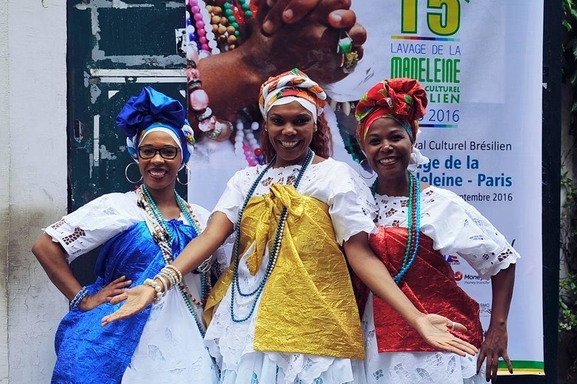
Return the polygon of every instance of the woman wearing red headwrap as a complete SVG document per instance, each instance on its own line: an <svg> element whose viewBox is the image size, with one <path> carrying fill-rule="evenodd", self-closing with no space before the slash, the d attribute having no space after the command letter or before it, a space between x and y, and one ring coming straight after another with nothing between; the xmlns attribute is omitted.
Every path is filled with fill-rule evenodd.
<svg viewBox="0 0 577 384"><path fill-rule="evenodd" d="M385 265L401 289L419 310L425 313L436 313L456 320L467 328L467 334L450 325L458 335L480 349L478 356L460 357L452 353L441 351L424 342L419 335L394 309L358 282L359 304L364 317L367 358L365 364L368 383L393 382L397 384L422 382L437 383L481 383L496 376L498 360L501 356L513 372L507 352L507 319L513 288L515 263L519 255L499 232L474 208L452 192L429 185L417 179L413 172L417 165L429 162L414 146L418 131L418 120L425 114L427 102L426 93L419 83L412 79L392 79L375 84L356 106L358 140L370 166L379 176L371 188L378 207L378 233L371 236L370 245ZM457 285L452 269L442 254L456 254L469 262L482 278L492 279L493 299L490 324L484 341L479 315L479 305ZM487 359L486 372L483 362Z"/></svg>
<svg viewBox="0 0 577 384"><path fill-rule="evenodd" d="M362 360L365 356L361 326L347 264L376 292L391 303L428 342L439 348L463 354L477 352L475 347L447 332L448 318L420 313L395 285L383 264L375 257L368 244L368 234L376 230L373 220L374 203L368 187L348 165L330 158L330 132L322 114L327 95L318 84L299 70L293 69L268 80L261 86L259 106L265 121L262 145L268 164L244 169L233 175L215 208L206 230L179 255L171 266L185 275L199 264L231 234L236 234L231 263L211 292L204 312L210 321L205 338L205 344L221 370L220 384L264 383L269 384L364 384ZM104 325L137 313L169 288L157 292L149 286L139 286L116 296L111 302L127 301L115 314L103 318Z"/></svg>

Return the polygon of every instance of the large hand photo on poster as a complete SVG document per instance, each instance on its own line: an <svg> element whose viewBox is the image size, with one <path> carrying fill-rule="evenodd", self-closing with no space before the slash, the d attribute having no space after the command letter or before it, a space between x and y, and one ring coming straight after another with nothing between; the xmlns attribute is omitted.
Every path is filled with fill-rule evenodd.
<svg viewBox="0 0 577 384"><path fill-rule="evenodd" d="M419 119L420 133L414 145L430 162L420 163L415 173L417 179L434 187L449 190L477 209L493 224L522 257L518 262L514 294L508 320L508 352L516 373L543 374L541 243L541 90L543 1L539 0L524 1L428 0L353 0L349 8L336 0L218 1L186 0L186 30L184 42L187 59L187 88L188 118L195 131L196 143L190 162L188 196L190 201L210 209L215 205L228 180L240 169L266 163L260 145L262 117L257 104L260 85L270 76L298 67L325 88L329 99L323 115L331 128L335 159L349 163L372 186L375 178L356 139L355 109L362 96L374 85L386 79L407 78L417 79L427 93L428 101L424 116ZM442 256L452 268L457 284L478 302L483 331L487 333L491 319L492 303L490 275L481 275L464 255L448 252ZM500 262L502 257L488 252L482 256L488 264Z"/></svg>

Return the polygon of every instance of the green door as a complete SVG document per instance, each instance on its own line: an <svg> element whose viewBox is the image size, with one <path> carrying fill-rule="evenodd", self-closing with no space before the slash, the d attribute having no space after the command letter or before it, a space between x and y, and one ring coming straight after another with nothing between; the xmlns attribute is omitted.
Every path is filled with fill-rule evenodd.
<svg viewBox="0 0 577 384"><path fill-rule="evenodd" d="M125 179L125 170L131 159L125 148L125 138L115 124L115 118L123 105L130 97L139 93L143 86L150 85L156 89L184 103L185 91L185 60L181 53L181 45L185 22L185 10L183 1L135 0L74 0L67 2L68 34L68 51L67 55L68 87L68 208L71 212L94 198L110 192L126 192L136 187ZM82 284L90 283L94 278L93 273L97 250L88 255L77 259L72 267ZM135 180L139 178L137 167L133 166L128 169L129 177ZM177 189L181 196L186 196L186 187L178 184ZM186 182L186 174L182 170L179 180Z"/></svg>

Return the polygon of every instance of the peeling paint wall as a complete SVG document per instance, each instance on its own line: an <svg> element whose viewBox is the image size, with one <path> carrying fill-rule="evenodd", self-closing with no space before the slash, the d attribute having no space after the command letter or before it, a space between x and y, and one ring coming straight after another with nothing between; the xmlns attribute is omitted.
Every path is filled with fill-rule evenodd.
<svg viewBox="0 0 577 384"><path fill-rule="evenodd" d="M0 113L4 124L0 130L0 139L3 144L0 155L0 241L3 262L0 266L0 371L0 383L23 384L49 382L55 357L53 343L56 326L66 310L66 300L53 286L30 251L31 245L41 233L41 228L56 220L66 212L67 197L66 166L66 2L55 0L30 0L0 2L0 74ZM8 288L6 305L5 279ZM8 348L4 347L8 334Z"/></svg>
<svg viewBox="0 0 577 384"><path fill-rule="evenodd" d="M9 238L7 229L9 225L9 190L10 130L3 127L0 131L0 142L5 144L4 151L0 151L0 325L0 384L8 383L8 335L6 326L8 313L7 270L7 262L8 258L7 251ZM8 34L8 7L6 1L0 4L0 73L4 74L0 76L0 115L5 122L9 117L9 99L7 90L9 85L8 70L9 61L8 48L8 40L5 38Z"/></svg>

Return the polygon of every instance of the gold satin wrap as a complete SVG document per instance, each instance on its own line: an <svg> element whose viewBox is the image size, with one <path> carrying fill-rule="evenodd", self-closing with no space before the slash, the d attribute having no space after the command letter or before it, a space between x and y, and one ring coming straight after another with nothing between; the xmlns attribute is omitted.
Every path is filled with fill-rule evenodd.
<svg viewBox="0 0 577 384"><path fill-rule="evenodd" d="M257 313L254 346L255 350L307 354L356 359L364 359L364 349L359 315L345 258L337 243L327 204L314 198L298 194L292 185L273 184L269 194L250 198L242 217L239 255L243 255L254 242L254 252L246 259L252 274L256 273L263 259L265 248L272 249L282 208L287 207L288 216L276 265L265 286ZM208 323L212 317L214 308L224 297L233 277L232 263L211 291L205 311L205 317Z"/></svg>

